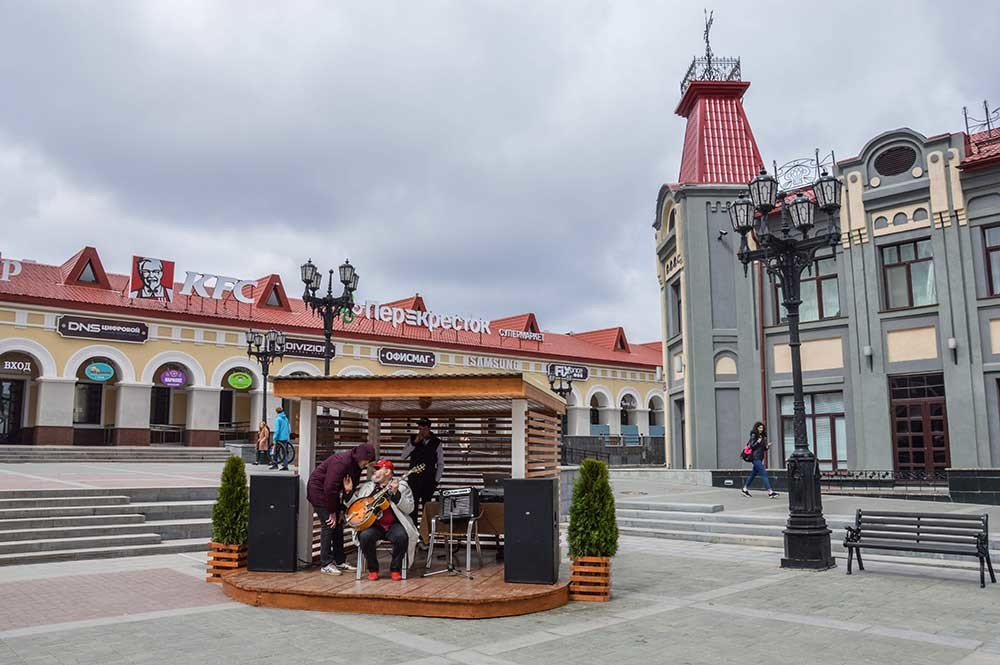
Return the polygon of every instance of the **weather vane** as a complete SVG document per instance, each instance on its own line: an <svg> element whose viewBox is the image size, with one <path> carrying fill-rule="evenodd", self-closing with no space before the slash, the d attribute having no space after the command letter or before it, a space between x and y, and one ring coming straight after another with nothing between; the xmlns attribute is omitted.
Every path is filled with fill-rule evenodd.
<svg viewBox="0 0 1000 665"><path fill-rule="evenodd" d="M710 11L704 8L705 18L705 22L704 37L706 53L706 60L710 63L712 59L713 55L710 44L710 32L714 19L714 10Z"/></svg>

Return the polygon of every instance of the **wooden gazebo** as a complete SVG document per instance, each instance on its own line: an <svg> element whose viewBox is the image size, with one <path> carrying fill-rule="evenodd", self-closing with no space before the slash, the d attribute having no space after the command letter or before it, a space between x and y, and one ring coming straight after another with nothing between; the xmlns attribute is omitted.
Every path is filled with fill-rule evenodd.
<svg viewBox="0 0 1000 665"><path fill-rule="evenodd" d="M398 461L409 434L415 433L417 418L426 417L445 446L445 470L440 487L482 486L487 477L536 478L558 477L561 422L566 403L549 391L525 380L521 373L403 376L274 377L275 395L299 402L298 449L299 490L298 557L318 556L318 527L306 497L306 484L313 469L328 456L363 443L374 445L378 456ZM225 585L230 596L256 604L347 611L465 617L505 616L551 608L566 603L567 589L563 581L554 586L503 584L502 565L481 573L496 582L497 596L493 600L485 583L451 584L447 598L439 593L441 577L407 580L406 601L386 595L387 587L366 587L368 582L331 581L327 575L305 585L314 591L283 593L268 581L267 603L255 585L262 583L250 574Z"/></svg>

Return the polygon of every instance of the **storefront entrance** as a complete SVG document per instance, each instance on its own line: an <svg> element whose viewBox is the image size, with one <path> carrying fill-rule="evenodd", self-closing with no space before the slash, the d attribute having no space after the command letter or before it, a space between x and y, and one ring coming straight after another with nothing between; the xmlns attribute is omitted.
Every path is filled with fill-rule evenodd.
<svg viewBox="0 0 1000 665"><path fill-rule="evenodd" d="M22 430L25 389L26 380L0 379L0 444L12 444L25 443L22 439Z"/></svg>
<svg viewBox="0 0 1000 665"><path fill-rule="evenodd" d="M896 471L930 472L944 472L950 465L950 455L944 382L942 374L889 377L893 430L894 467Z"/></svg>

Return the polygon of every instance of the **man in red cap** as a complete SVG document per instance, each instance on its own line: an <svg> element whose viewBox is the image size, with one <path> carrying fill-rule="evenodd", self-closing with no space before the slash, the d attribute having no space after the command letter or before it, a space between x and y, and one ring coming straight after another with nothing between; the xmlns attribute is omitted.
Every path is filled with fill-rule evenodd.
<svg viewBox="0 0 1000 665"><path fill-rule="evenodd" d="M413 494L406 479L393 479L394 467L392 460L380 459L375 464L375 470L371 480L360 486L353 499L369 496L388 486L390 506L372 526L360 532L354 532L353 542L362 550L367 566L369 580L379 580L379 563L376 551L377 543L381 540L388 540L392 545L392 556L390 566L390 575L393 580L402 580L402 566L404 553L408 553L408 561L412 565L418 534L409 514L413 508Z"/></svg>

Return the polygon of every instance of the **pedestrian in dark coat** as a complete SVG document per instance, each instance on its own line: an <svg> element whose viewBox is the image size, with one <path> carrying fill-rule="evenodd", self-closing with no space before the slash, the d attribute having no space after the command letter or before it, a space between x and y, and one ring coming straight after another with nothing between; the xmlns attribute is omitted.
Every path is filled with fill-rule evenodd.
<svg viewBox="0 0 1000 665"><path fill-rule="evenodd" d="M766 432L766 426L761 422L755 422L746 445L750 447L752 452L752 471L743 485L741 492L746 497L751 497L749 487L756 476L760 475L770 498L777 498L778 494L772 489L764 462L766 454L771 445Z"/></svg>
<svg viewBox="0 0 1000 665"><path fill-rule="evenodd" d="M362 444L350 450L332 455L322 462L311 474L307 486L307 497L321 523L321 557L322 572L340 576L342 569L355 570L354 566L347 562L344 547L343 509L346 498L360 482L362 472L375 458L375 448L369 444Z"/></svg>

